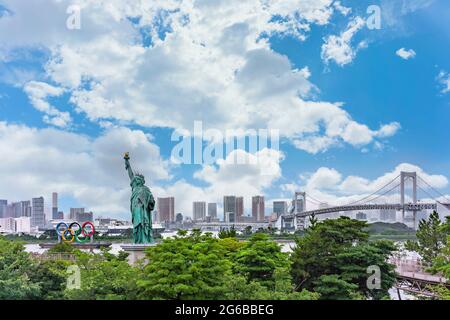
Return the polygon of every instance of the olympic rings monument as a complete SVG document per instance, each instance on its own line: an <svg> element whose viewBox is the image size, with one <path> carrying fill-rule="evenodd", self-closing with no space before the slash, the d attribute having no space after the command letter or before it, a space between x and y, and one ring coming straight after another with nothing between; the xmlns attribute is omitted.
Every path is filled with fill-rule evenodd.
<svg viewBox="0 0 450 320"><path fill-rule="evenodd" d="M125 166L130 180L130 184L132 191L130 201L130 209L132 217L133 231L133 244L122 245L121 248L129 254L128 260L130 263L134 263L139 259L144 257L146 248L156 245L153 238L152 221L152 212L155 206L155 200L149 188L145 184L145 179L143 175L132 170L130 162L130 157L128 152L124 153Z"/></svg>

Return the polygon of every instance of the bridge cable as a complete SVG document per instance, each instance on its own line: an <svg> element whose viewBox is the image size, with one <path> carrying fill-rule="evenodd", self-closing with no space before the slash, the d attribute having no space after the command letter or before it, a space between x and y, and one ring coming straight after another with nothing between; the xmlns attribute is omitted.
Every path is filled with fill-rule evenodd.
<svg viewBox="0 0 450 320"><path fill-rule="evenodd" d="M429 184L423 179L419 176L417 176L420 180L421 181L423 182L430 188L438 194L447 200L450 201L450 199L445 195L440 192L433 187ZM437 199L433 199L435 198L431 196L432 198L432 199L436 200ZM421 190L425 192L423 189Z"/></svg>
<svg viewBox="0 0 450 320"><path fill-rule="evenodd" d="M380 191L389 185L393 182L399 177L400 177L400 174L397 176L388 183L371 194L362 198L359 200L351 202L347 204L346 205L346 206L354 204L362 201L372 196L378 194L376 193ZM396 188L398 186L397 184ZM390 192L392 190L391 188Z"/></svg>
<svg viewBox="0 0 450 320"><path fill-rule="evenodd" d="M443 203L437 200L429 193L423 189L418 185L417 186L417 187L429 196L432 198L430 199L432 199L438 203L442 205L444 205Z"/></svg>
<svg viewBox="0 0 450 320"><path fill-rule="evenodd" d="M374 198L370 200L371 201L373 201L385 195L399 186L400 186L400 183L398 184L385 192L379 195L378 195ZM368 203L369 201L368 199L365 203Z"/></svg>

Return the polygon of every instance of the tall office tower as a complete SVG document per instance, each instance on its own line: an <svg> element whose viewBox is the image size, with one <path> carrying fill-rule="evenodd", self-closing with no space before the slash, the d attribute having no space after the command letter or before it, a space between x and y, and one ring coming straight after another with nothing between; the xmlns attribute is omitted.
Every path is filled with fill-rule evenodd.
<svg viewBox="0 0 450 320"><path fill-rule="evenodd" d="M380 221L387 222L389 221L394 222L396 221L396 210L394 209L380 209Z"/></svg>
<svg viewBox="0 0 450 320"><path fill-rule="evenodd" d="M27 216L31 216L31 210L30 201L21 201L19 202L14 202L6 206L5 211L5 217L20 218L18 217Z"/></svg>
<svg viewBox="0 0 450 320"><path fill-rule="evenodd" d="M157 198L157 209L159 216L159 222L173 222L175 221L174 210L174 197L167 197L165 198Z"/></svg>
<svg viewBox="0 0 450 320"><path fill-rule="evenodd" d="M92 222L94 221L93 216L93 214L94 213L85 211L86 212L77 212L76 214L76 218L75 220L80 223L83 223L88 221Z"/></svg>
<svg viewBox="0 0 450 320"><path fill-rule="evenodd" d="M70 208L69 219L77 221L80 215L83 215L85 212L85 208Z"/></svg>
<svg viewBox="0 0 450 320"><path fill-rule="evenodd" d="M5 214L6 208L7 204L8 206L8 202L9 201L5 200L0 199L0 218L3 218Z"/></svg>
<svg viewBox="0 0 450 320"><path fill-rule="evenodd" d="M198 201L197 202L193 202L193 217L194 221L204 221L206 216L206 202L202 202Z"/></svg>
<svg viewBox="0 0 450 320"><path fill-rule="evenodd" d="M257 222L263 222L265 217L264 198L264 196L253 196L252 199L252 213L253 219Z"/></svg>
<svg viewBox="0 0 450 320"><path fill-rule="evenodd" d="M277 218L286 213L287 213L287 202L285 201L273 201L273 213L275 213Z"/></svg>
<svg viewBox="0 0 450 320"><path fill-rule="evenodd" d="M358 212L356 215L356 219L359 220L367 220L367 216L366 214L362 212Z"/></svg>
<svg viewBox="0 0 450 320"><path fill-rule="evenodd" d="M224 210L224 221L227 221L227 217L229 216L229 212L230 213L236 214L236 197L234 196L224 196L223 204Z"/></svg>
<svg viewBox="0 0 450 320"><path fill-rule="evenodd" d="M31 223L32 227L44 227L45 225L44 201L44 200L43 196L36 198L32 198L32 206Z"/></svg>
<svg viewBox="0 0 450 320"><path fill-rule="evenodd" d="M20 217L31 217L32 208L31 205L31 201L27 200L28 201L21 201L20 210Z"/></svg>
<svg viewBox="0 0 450 320"><path fill-rule="evenodd" d="M243 197L236 197L236 207L235 222L241 222L244 214L244 201Z"/></svg>
<svg viewBox="0 0 450 320"><path fill-rule="evenodd" d="M233 223L237 222L236 219L236 214L233 212L227 212L227 214L225 218L224 219L225 222Z"/></svg>
<svg viewBox="0 0 450 320"><path fill-rule="evenodd" d="M216 217L217 219L217 203L208 203L208 216L215 219Z"/></svg>
<svg viewBox="0 0 450 320"><path fill-rule="evenodd" d="M55 192L53 192L52 195L52 219L59 219L58 210L58 194Z"/></svg>

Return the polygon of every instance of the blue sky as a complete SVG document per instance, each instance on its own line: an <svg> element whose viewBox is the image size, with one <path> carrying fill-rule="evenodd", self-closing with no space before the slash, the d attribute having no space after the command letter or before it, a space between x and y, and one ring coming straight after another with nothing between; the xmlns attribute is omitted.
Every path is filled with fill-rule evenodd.
<svg viewBox="0 0 450 320"><path fill-rule="evenodd" d="M190 215L192 201L200 200L220 202L223 195L232 193L246 197L246 210L250 209L250 196L264 193L269 209L271 199L291 199L293 189L304 190L329 203L342 203L362 196L402 170L416 170L443 194L449 194L450 156L448 123L450 119L450 45L450 8L445 0L381 1L275 1L267 8L256 2L247 5L208 1L155 3L116 1L109 8L81 6L81 30L70 30L65 26L67 6L78 1L39 0L33 5L0 0L0 145L8 155L1 165L0 199L20 200L43 194L48 200L52 191L60 192L60 207L66 211L72 206L85 206L99 215L127 217L129 188L120 153L130 151L136 168L145 174L155 196L176 196L177 210ZM280 151L260 154L277 168L273 176L261 178L261 168L236 167L219 162L212 165L174 164L169 159L176 142L169 140L174 130L191 130L194 120L202 120L205 128L280 129L281 138ZM381 29L369 30L365 24L367 6L375 4L381 8ZM33 6L45 7L44 17L33 17ZM414 54L406 60L396 53L401 48ZM357 27L349 34L353 22Z"/></svg>

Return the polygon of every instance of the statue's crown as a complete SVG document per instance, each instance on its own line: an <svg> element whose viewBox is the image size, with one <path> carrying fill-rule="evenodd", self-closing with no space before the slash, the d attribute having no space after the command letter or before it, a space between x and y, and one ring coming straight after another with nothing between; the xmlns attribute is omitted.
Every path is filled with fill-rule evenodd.
<svg viewBox="0 0 450 320"><path fill-rule="evenodd" d="M144 175L138 172L135 172L135 176L138 177L140 177L144 179Z"/></svg>

